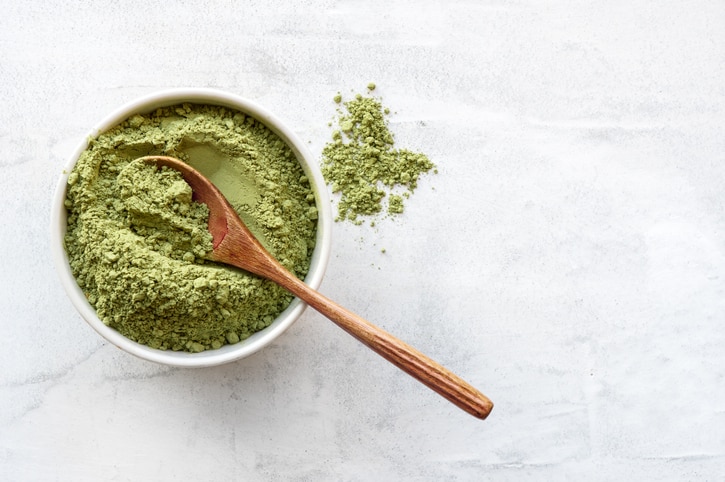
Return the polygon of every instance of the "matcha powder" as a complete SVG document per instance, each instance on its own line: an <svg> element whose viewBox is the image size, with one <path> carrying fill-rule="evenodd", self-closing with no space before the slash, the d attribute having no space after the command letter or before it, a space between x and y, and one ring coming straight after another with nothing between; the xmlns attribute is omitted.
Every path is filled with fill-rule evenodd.
<svg viewBox="0 0 725 482"><path fill-rule="evenodd" d="M269 325L290 303L294 297L276 284L231 267L206 261L204 257L212 249L207 207L192 200L192 190L177 171L135 160L144 155L168 155L180 158L200 170L218 186L254 234L285 267L302 279L306 275L315 243L317 213L314 193L297 159L287 145L261 123L241 113L220 107L184 104L158 110L150 115L136 115L92 140L69 176L66 203L68 218L65 242L72 273L101 320L128 338L154 348L197 352L239 342Z"/></svg>
<svg viewBox="0 0 725 482"><path fill-rule="evenodd" d="M376 98L357 95L350 101L343 102L339 93L333 99L347 111L339 109L338 128L332 133L332 141L325 146L322 153L322 173L334 193L340 193L337 220L349 220L357 224L363 223L359 216L371 216L386 210L389 215L395 215L403 212L404 202L416 188L419 177L435 167L426 155L408 150L395 148L393 135L390 131L386 117L389 113ZM373 90L375 84L369 84L368 89Z"/></svg>

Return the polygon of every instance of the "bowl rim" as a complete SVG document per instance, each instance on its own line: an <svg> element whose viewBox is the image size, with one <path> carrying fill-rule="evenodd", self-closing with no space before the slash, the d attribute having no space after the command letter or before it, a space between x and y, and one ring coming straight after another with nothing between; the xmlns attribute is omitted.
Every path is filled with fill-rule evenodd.
<svg viewBox="0 0 725 482"><path fill-rule="evenodd" d="M332 210L326 185L320 170L311 153L298 137L282 120L254 101L232 93L212 88L174 88L161 90L139 97L116 108L93 127L78 145L64 166L53 194L50 217L51 251L56 270L67 295L83 319L101 336L119 348L140 358L161 364L180 367L208 367L231 362L251 355L269 344L283 333L301 316L307 305L296 296L289 306L266 328L235 344L197 353L155 349L129 339L102 322L78 285L71 271L64 245L64 239L67 228L67 213L65 203L68 177L83 151L87 149L89 141L135 114L151 113L158 108L185 103L222 106L248 114L258 120L280 137L291 148L309 179L315 195L318 214L316 242L305 283L316 290L321 283L330 257L331 243Z"/></svg>

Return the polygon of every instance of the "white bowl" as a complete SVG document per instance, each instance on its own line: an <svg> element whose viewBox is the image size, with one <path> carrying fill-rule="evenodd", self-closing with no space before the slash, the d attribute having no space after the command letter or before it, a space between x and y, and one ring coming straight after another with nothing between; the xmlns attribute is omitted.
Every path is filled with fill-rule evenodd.
<svg viewBox="0 0 725 482"><path fill-rule="evenodd" d="M280 120L258 104L233 94L211 89L192 88L166 90L146 96L122 106L102 120L83 140L73 154L62 173L54 195L51 214L51 247L55 265L65 289L73 304L88 324L107 340L123 350L146 360L168 365L184 367L204 367L222 364L249 356L270 343L279 336L298 319L307 305L297 298L268 327L235 344L225 345L218 349L195 353L158 350L132 341L101 321L78 285L72 273L64 246L64 238L67 226L67 213L64 205L68 177L82 152L88 148L88 140L117 125L132 115L149 113L160 107L184 103L191 103L223 106L248 114L264 124L286 142L295 154L307 176L316 196L318 215L316 242L305 283L314 288L319 287L329 258L332 215L325 182L317 164L305 146L290 129L283 124Z"/></svg>

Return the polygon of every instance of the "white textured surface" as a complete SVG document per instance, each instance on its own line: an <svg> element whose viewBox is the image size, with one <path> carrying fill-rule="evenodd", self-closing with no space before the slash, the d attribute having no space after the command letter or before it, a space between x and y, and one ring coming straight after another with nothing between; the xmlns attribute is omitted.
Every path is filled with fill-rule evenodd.
<svg viewBox="0 0 725 482"><path fill-rule="evenodd" d="M0 187L2 194L0 325L0 480L100 481L104 480L722 480L725 464L725 3L719 0L668 2L491 0L478 2L148 2L4 2L0 22ZM370 80L396 114L391 121L400 146L426 151L439 166L439 174L425 178L401 219L379 222L375 229L335 224L333 257L322 291L446 364L490 396L497 404L488 421L476 421L389 366L311 310L272 347L236 364L200 370L169 369L138 360L101 341L74 312L53 271L48 247L49 200L63 163L90 126L123 102L161 88L181 86L215 87L255 99L283 118L319 154L328 137L335 92L362 91Z"/></svg>

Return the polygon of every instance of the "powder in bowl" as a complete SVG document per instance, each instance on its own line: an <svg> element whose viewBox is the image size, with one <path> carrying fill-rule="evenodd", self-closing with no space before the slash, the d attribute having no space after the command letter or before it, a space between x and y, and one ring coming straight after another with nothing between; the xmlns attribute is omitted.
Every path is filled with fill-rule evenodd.
<svg viewBox="0 0 725 482"><path fill-rule="evenodd" d="M68 215L65 246L73 276L102 321L130 339L153 348L196 352L237 342L268 326L289 304L294 297L275 284L231 267L205 261L204 255L210 248L208 232L203 228L207 214L205 206L192 202L190 190L177 172L170 170L153 171L131 163L134 159L147 155L169 155L186 161L215 182L257 238L288 269L302 279L308 271L315 242L317 214L314 192L292 150L276 135L253 117L231 109L212 105L182 104L161 108L148 115L137 114L91 140L68 177L66 205Z"/></svg>

